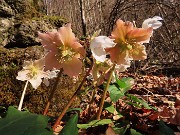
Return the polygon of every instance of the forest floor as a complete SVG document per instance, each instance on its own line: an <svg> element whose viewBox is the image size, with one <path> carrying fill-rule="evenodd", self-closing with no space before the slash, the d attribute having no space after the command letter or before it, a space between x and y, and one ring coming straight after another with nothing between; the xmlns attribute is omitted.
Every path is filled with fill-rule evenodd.
<svg viewBox="0 0 180 135"><path fill-rule="evenodd" d="M119 134L132 135L138 135L142 134L149 135L180 135L180 76L172 77L173 76L168 77L164 75L139 75L134 73L130 73L121 73L119 78L126 77L130 77L134 79L134 84L132 88L128 92L128 94L131 94L146 102L150 106L154 107L156 109L148 109L145 107L139 107L125 103L126 98L120 98L115 105L118 110L122 115L122 117L116 117L115 115L111 114L105 109L102 113L101 119L106 119L108 118L116 120L116 124L115 123L111 125L93 127L86 130L82 130L78 135L116 135L115 132L117 133L116 129L118 129ZM88 104L92 93L90 91L87 97L86 95L84 102L80 106L84 111L80 113L80 118L79 123L88 123L92 119L93 119L98 110L98 105L101 99L100 95L102 94L102 90L100 87L96 93L94 101L91 105ZM118 128L112 128L117 124L122 125ZM106 101L109 102L109 94L107 94ZM134 129L136 133L134 133L129 129Z"/></svg>

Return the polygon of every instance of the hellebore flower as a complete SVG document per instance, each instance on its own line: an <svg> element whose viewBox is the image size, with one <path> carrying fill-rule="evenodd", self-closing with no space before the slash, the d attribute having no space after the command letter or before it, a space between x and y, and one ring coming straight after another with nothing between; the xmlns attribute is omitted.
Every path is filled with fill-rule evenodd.
<svg viewBox="0 0 180 135"><path fill-rule="evenodd" d="M142 24L142 28L147 29L150 27L153 27L151 28L156 29L162 26L162 23L160 21L164 20L162 18L158 16L154 16L153 18L149 18L145 20Z"/></svg>
<svg viewBox="0 0 180 135"><path fill-rule="evenodd" d="M115 46L111 48L107 48L106 51L110 53L110 58L112 62L118 64L118 65L126 63L130 60L143 60L147 58L147 53L146 55L145 47L141 42L145 41L150 38L153 28L150 28L152 27L146 29L142 28L137 28L133 26L133 23L129 22L123 22L122 20L118 19L115 27L111 34L111 38L115 40L113 41L117 44Z"/></svg>
<svg viewBox="0 0 180 135"><path fill-rule="evenodd" d="M38 89L36 88L41 84L42 80L42 78L52 78L57 76L54 75L54 73L52 77L51 76L50 72L48 71L49 72L44 72L44 67L45 63L44 58L41 59L33 61L35 62L31 61L25 61L23 65L23 69L22 70L18 72L18 76L15 78L22 81L28 80L27 81L31 83L31 84L34 89Z"/></svg>
<svg viewBox="0 0 180 135"><path fill-rule="evenodd" d="M76 76L81 72L82 63L80 59L83 56L85 56L85 51L83 47L77 40L75 37L74 33L73 33L71 28L71 24L68 24L62 27L56 32L41 33L39 32L38 34L40 39L43 46L48 52L46 56L45 57L45 70L50 70L54 68L56 69L60 69L63 68L64 72L65 73L71 77Z"/></svg>
<svg viewBox="0 0 180 135"><path fill-rule="evenodd" d="M106 59L106 54L107 54L105 50L105 48L110 48L115 46L115 42L114 44L113 39L108 38L110 37L104 36L99 36L97 37L96 37L91 41L90 48L93 56L96 60L100 62L104 62Z"/></svg>

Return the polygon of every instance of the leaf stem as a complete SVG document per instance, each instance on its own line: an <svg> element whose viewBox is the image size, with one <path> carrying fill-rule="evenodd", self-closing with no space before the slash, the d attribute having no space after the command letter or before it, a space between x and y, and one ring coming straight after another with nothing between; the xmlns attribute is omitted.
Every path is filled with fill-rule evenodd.
<svg viewBox="0 0 180 135"><path fill-rule="evenodd" d="M99 107L99 111L98 111L96 119L99 120L100 120L100 118L104 104L105 99L108 88L111 81L113 72L115 68L115 63L110 71L110 74L105 88L102 99L101 100L100 106Z"/></svg>
<svg viewBox="0 0 180 135"><path fill-rule="evenodd" d="M79 86L71 98L67 105L66 105L61 113L57 119L55 123L52 128L53 128L54 131L55 129L60 122L63 117L70 106L76 97L79 91L83 85L86 79L86 78L89 74L92 68L92 65L87 72L86 73L86 74L81 82Z"/></svg>
<svg viewBox="0 0 180 135"><path fill-rule="evenodd" d="M61 75L63 71L63 70L62 68L58 74L57 79L56 77L56 81L52 89L51 90L50 95L48 99L48 101L44 110L43 115L47 115L50 104L56 89L57 89L59 81L60 81Z"/></svg>
<svg viewBox="0 0 180 135"><path fill-rule="evenodd" d="M19 103L18 110L21 111L24 98L26 92L27 86L29 81L27 80L22 94L21 98Z"/></svg>

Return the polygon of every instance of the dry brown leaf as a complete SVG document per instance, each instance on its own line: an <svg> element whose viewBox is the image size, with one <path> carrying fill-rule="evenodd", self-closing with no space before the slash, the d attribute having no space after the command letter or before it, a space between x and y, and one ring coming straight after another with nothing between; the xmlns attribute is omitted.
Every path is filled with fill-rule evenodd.
<svg viewBox="0 0 180 135"><path fill-rule="evenodd" d="M110 125L106 131L105 135L116 135L115 132L111 126Z"/></svg>

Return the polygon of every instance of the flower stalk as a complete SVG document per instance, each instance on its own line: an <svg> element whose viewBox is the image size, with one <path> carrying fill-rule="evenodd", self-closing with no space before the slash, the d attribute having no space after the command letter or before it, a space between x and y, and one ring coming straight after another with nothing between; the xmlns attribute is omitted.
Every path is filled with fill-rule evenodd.
<svg viewBox="0 0 180 135"><path fill-rule="evenodd" d="M22 94L18 108L19 111L21 111L24 98L26 92L27 86L29 81L27 80Z"/></svg>
<svg viewBox="0 0 180 135"><path fill-rule="evenodd" d="M96 119L99 120L100 120L100 118L104 104L105 99L107 91L108 91L108 88L112 78L113 72L115 68L115 63L110 71L110 74L105 88L102 99L101 100L100 106L99 107L99 111L98 111Z"/></svg>
<svg viewBox="0 0 180 135"><path fill-rule="evenodd" d="M68 110L70 106L73 102L77 95L84 83L86 79L86 78L89 74L92 69L92 65L87 72L86 73L86 74L81 82L79 86L71 98L67 105L66 105L61 113L57 119L55 123L52 128L54 131L59 124L61 120L65 114L67 110Z"/></svg>
<svg viewBox="0 0 180 135"><path fill-rule="evenodd" d="M50 104L52 99L55 92L58 87L58 83L60 82L61 75L63 71L63 70L62 68L58 74L57 79L56 77L56 81L50 93L50 95L48 99L48 101L46 105L45 109L43 113L43 115L47 115Z"/></svg>

